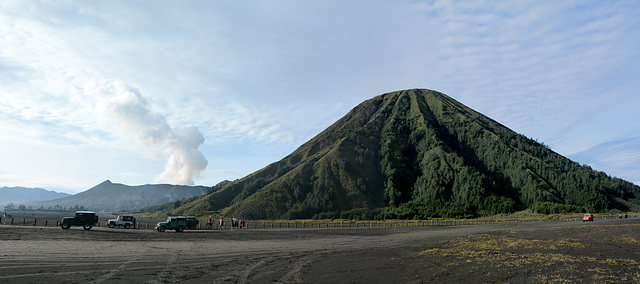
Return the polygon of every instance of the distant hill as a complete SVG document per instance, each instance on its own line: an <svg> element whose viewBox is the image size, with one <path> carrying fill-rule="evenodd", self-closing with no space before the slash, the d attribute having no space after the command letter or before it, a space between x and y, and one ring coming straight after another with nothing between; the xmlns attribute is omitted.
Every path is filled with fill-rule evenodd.
<svg viewBox="0 0 640 284"><path fill-rule="evenodd" d="M429 90L406 90L377 96L359 105L334 124L283 159L207 195L184 202L181 207L171 210L172 214L204 214L215 213L251 219L304 218L422 218L437 217L471 217L512 212L529 208L537 212L548 213L620 210L625 211L637 207L640 187L574 162L556 153L543 144L519 134L441 93Z"/></svg>
<svg viewBox="0 0 640 284"><path fill-rule="evenodd" d="M25 204L38 209L41 205L45 208L57 206L66 207L82 206L88 210L101 211L114 211L129 210L176 201L199 195L205 194L210 187L200 186L192 186L161 184L155 184L135 186L130 186L111 182L107 180L87 190L74 195L42 202L29 202Z"/></svg>
<svg viewBox="0 0 640 284"><path fill-rule="evenodd" d="M69 196L69 194L65 193L61 193L40 188L11 187L2 187L0 190L0 204L21 203L29 201L44 200L49 200Z"/></svg>

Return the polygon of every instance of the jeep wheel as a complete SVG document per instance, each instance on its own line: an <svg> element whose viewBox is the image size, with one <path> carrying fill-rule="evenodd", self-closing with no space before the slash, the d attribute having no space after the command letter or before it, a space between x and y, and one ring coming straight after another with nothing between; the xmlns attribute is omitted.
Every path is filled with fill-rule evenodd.
<svg viewBox="0 0 640 284"><path fill-rule="evenodd" d="M85 224L84 226L83 224L83 229L86 230L90 230L92 227L92 225L90 224Z"/></svg>
<svg viewBox="0 0 640 284"><path fill-rule="evenodd" d="M160 227L157 229L159 233L160 232L165 232L165 228L166 229L163 225L162 227Z"/></svg>
<svg viewBox="0 0 640 284"><path fill-rule="evenodd" d="M179 226L176 228L176 232L183 232L184 231L184 227L183 226Z"/></svg>
<svg viewBox="0 0 640 284"><path fill-rule="evenodd" d="M130 224L129 223L125 223L124 226L125 229L129 229L130 228Z"/></svg>
<svg viewBox="0 0 640 284"><path fill-rule="evenodd" d="M67 222L63 222L61 225L61 228L64 229L68 229L72 226Z"/></svg>
<svg viewBox="0 0 640 284"><path fill-rule="evenodd" d="M109 223L108 227L110 228L114 228L115 227L115 223L114 222L110 222L112 223Z"/></svg>

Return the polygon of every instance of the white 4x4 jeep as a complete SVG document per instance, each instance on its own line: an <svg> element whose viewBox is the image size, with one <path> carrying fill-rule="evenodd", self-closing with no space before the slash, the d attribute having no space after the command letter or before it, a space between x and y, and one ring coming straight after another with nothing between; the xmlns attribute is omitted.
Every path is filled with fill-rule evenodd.
<svg viewBox="0 0 640 284"><path fill-rule="evenodd" d="M108 228L113 228L117 226L122 226L126 229L128 229L133 226L135 227L135 225L136 219L132 216L118 216L117 219L109 219L107 223Z"/></svg>

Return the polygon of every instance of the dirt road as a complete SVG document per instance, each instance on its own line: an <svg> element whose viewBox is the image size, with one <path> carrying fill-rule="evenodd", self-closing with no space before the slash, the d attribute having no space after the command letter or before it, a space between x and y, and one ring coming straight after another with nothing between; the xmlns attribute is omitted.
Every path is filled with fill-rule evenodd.
<svg viewBox="0 0 640 284"><path fill-rule="evenodd" d="M626 278L610 278L619 282L640 282L640 274L633 275L633 271L640 271L640 219L600 220L586 226L581 222L564 222L556 221L440 227L380 228L337 228L210 230L196 230L179 233L171 231L160 233L150 230L95 228L86 232L79 227L63 230L57 227L10 226L0 224L0 283L310 283L370 283L517 282L554 282L547 276L561 273L540 263L536 269L517 267L505 269L503 264L492 264L490 260L478 261L482 248L468 249L476 251L474 255L456 255L453 251L461 252L451 241L470 235L501 240L535 241L539 247L510 247L502 250L498 241L490 254L508 256L547 253L551 256L560 254L575 258L586 257L609 265L610 260L624 260L624 268L630 270ZM551 251L544 245L559 240L583 244L570 247L560 247ZM590 282L605 275L597 271L581 275L573 273L574 280L581 279Z"/></svg>

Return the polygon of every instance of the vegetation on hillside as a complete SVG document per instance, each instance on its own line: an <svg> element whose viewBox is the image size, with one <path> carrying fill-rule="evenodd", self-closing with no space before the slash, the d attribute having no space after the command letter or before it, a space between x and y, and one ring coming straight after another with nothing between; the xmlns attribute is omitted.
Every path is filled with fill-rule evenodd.
<svg viewBox="0 0 640 284"><path fill-rule="evenodd" d="M215 212L250 219L345 218L422 219L434 217L463 218L509 213L519 210L530 209L536 212L596 212L614 209L625 211L635 204L640 196L640 187L571 161L534 140L514 132L502 125L474 111L443 94L428 90L407 90L382 95L362 103L337 122L285 158L241 179L228 184L203 196L186 200L168 210L175 214L201 215Z"/></svg>

